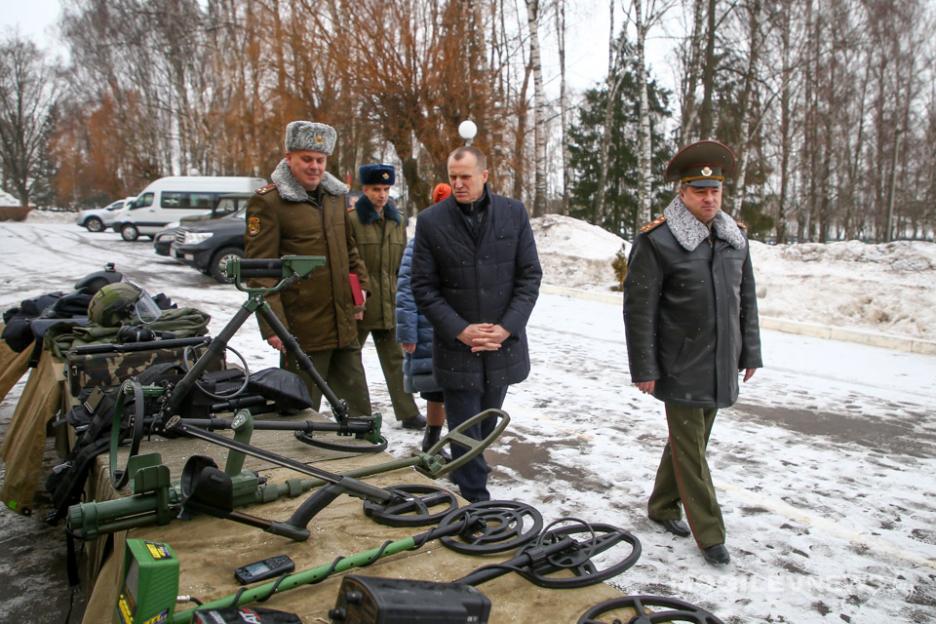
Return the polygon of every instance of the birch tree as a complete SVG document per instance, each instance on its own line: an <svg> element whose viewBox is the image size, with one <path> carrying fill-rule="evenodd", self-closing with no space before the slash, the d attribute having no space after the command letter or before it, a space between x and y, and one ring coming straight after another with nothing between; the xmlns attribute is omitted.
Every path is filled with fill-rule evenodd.
<svg viewBox="0 0 936 624"><path fill-rule="evenodd" d="M740 124L739 141L736 149L738 153L737 174L732 201L731 213L736 216L740 216L746 189L745 185L749 155L749 146L751 126L751 117L750 106L756 86L759 57L762 45L761 28L761 0L751 0L747 7L749 40L748 59L739 109L741 118Z"/></svg>
<svg viewBox="0 0 936 624"><path fill-rule="evenodd" d="M648 33L663 18L665 14L674 4L674 0L632 0L631 5L633 10L632 21L636 32L635 41L635 48L637 75L637 85L639 101L639 118L637 130L638 146L638 207L640 219L649 221L651 216L651 181L652 177L651 166L651 114L649 104L647 81L646 44Z"/></svg>
<svg viewBox="0 0 936 624"><path fill-rule="evenodd" d="M569 148L568 131L570 122L569 113L568 96L566 86L566 22L565 11L566 5L565 0L556 0L555 13L560 77L559 100L561 127L562 185L562 214L568 214L570 198L571 169Z"/></svg>
<svg viewBox="0 0 936 624"><path fill-rule="evenodd" d="M534 168L535 172L533 208L532 213L535 218L546 214L546 195L547 189L546 166L546 103L543 82L539 34L540 0L525 0L527 11L530 46L530 59L534 81Z"/></svg>

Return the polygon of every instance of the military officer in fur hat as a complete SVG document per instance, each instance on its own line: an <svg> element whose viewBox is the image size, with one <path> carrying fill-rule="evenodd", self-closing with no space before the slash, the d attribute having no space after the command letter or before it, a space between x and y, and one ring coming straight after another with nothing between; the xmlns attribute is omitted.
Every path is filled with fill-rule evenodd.
<svg viewBox="0 0 936 624"><path fill-rule="evenodd" d="M295 121L288 124L285 133L285 155L271 175L272 183L258 190L248 203L246 216L245 253L248 258L278 258L285 255L314 255L327 257L327 265L314 271L310 277L266 298L274 312L296 338L319 372L339 398L346 400L352 416L371 415L371 408L356 327L356 318L363 318L363 306L355 306L348 275L353 272L366 292L369 283L366 267L358 251L345 205L348 187L325 170L327 159L334 149L337 132L328 125L307 121ZM313 380L286 356L285 366L302 376L318 410L322 393ZM275 348L284 352L283 343L261 319L261 334ZM255 280L266 285L275 285L276 279Z"/></svg>
<svg viewBox="0 0 936 624"><path fill-rule="evenodd" d="M395 304L397 277L406 242L406 228L401 216L389 193L395 182L395 168L386 164L364 164L358 170L363 194L349 211L350 219L360 253L366 265L370 281L370 293L363 319L358 322L358 338L361 345L372 335L396 419L406 429L422 429L427 421L420 413L411 394L405 391L403 381L403 353L395 338Z"/></svg>
<svg viewBox="0 0 936 624"><path fill-rule="evenodd" d="M754 279L748 241L743 227L721 210L723 182L734 173L734 156L730 149L717 141L700 141L681 149L666 167L666 180L678 183L678 192L659 218L643 227L632 248L624 290L624 322L632 382L641 391L663 401L669 433L648 505L649 518L671 533L685 538L692 534L706 561L717 566L729 563L724 523L706 458L706 448L718 408L733 406L738 396L739 374L746 383L762 365ZM681 522L680 503L689 523Z"/></svg>

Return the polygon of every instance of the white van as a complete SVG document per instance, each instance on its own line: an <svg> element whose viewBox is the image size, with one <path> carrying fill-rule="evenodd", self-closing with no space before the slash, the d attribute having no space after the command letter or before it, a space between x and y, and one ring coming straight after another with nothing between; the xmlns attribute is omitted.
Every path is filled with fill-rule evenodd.
<svg viewBox="0 0 936 624"><path fill-rule="evenodd" d="M134 241L141 235L152 237L169 223L179 221L182 217L209 215L219 195L231 193L252 193L268 183L265 179L251 177L193 176L162 177L147 186L136 198L129 210L122 210L113 225L114 230L119 232L125 241Z"/></svg>

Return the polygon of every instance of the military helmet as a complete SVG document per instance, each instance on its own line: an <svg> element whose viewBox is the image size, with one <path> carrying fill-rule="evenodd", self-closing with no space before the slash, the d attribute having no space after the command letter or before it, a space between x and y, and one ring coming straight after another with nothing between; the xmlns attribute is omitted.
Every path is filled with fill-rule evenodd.
<svg viewBox="0 0 936 624"><path fill-rule="evenodd" d="M127 322L138 322L149 323L159 318L161 311L149 295L142 289L134 284L127 282L119 282L104 286L93 296L88 308L88 316L90 321L101 326L114 327L122 325Z"/></svg>

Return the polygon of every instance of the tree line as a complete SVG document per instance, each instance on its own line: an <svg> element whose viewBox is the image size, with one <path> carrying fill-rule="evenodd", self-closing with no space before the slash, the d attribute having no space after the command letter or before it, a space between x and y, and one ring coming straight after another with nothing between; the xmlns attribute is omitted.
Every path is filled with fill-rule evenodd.
<svg viewBox="0 0 936 624"><path fill-rule="evenodd" d="M64 7L58 43L67 51L67 62L55 62L33 42L13 33L0 38L0 184L25 204L85 208L138 192L146 183L164 175L269 175L282 154L282 129L290 119L311 119L335 125L340 137L328 168L342 179L351 180L359 164L380 159L399 163L408 213L426 206L433 184L445 179L446 153L461 142L456 127L469 118L480 127L475 144L488 154L493 187L527 202L533 216L554 212L581 217L627 238L668 203L674 189L661 179L664 164L679 146L705 137L727 142L738 155L738 172L728 184L724 208L747 223L752 236L780 243L794 241L933 239L936 220L936 46L929 34L936 25L936 9L925 0L611 0L597 9L608 12L606 80L579 93L566 88L567 16L577 3L565 0L78 0ZM671 62L677 88L667 91L648 68L647 55L665 34L678 40ZM558 56L558 94L545 92L544 51Z"/></svg>

